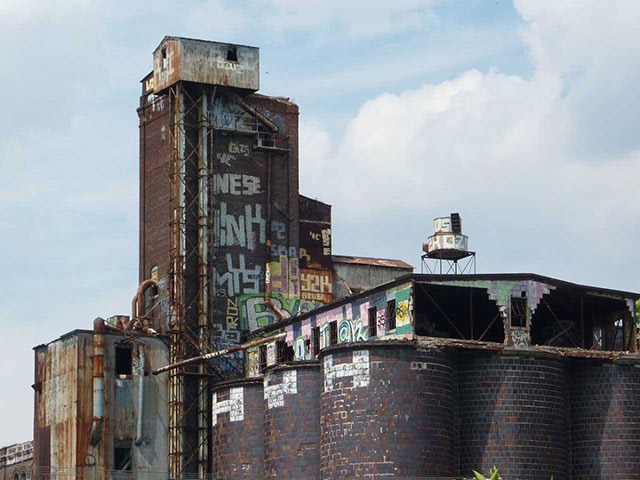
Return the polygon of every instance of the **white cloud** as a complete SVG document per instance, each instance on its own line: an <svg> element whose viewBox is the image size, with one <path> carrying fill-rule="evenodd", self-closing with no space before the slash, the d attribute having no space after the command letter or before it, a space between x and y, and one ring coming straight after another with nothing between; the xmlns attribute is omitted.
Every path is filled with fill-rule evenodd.
<svg viewBox="0 0 640 480"><path fill-rule="evenodd" d="M381 232L380 218L408 217L418 210L431 217L459 210L470 224L479 230L471 241L490 262L483 264L484 270L534 270L547 275L571 276L573 280L613 286L630 285L635 276L616 269L632 256L631 248L638 233L640 204L635 177L640 170L640 139L627 135L624 146L601 133L602 115L617 128L635 130L638 118L635 112L615 118L617 112L628 112L627 102L636 103L635 86L622 82L606 91L608 82L635 76L635 62L620 74L610 71L606 77L601 65L620 55L619 50L638 52L640 35L619 16L636 16L640 6L608 3L615 15L604 11L602 4L580 2L565 8L542 7L540 2L517 2L529 24L523 36L532 53L535 69L530 78L470 70L451 80L395 94L383 94L365 103L349 123L343 138L333 148L325 146L323 152L336 152L327 162L327 173L319 180L339 217L359 229L376 233L384 246L386 237ZM401 233L396 248L414 227L398 219L384 226ZM342 243L355 251L363 238L350 232L352 240ZM419 238L414 238L404 245L418 256ZM614 25L598 26L597 19L620 20L620 30ZM423 224L425 238L431 228L428 218ZM320 140L323 128L315 124L313 130ZM611 39L601 31L612 32ZM588 272L590 263L596 269Z"/></svg>

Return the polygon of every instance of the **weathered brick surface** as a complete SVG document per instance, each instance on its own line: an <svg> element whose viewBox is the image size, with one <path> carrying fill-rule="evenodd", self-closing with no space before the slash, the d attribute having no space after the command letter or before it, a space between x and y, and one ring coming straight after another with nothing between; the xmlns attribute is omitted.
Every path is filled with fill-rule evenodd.
<svg viewBox="0 0 640 480"><path fill-rule="evenodd" d="M565 364L559 359L536 357L526 353L507 356L491 354L476 353L461 356L459 360L458 389L458 436L459 474L469 474L473 468L487 471L494 465L498 465L504 478L548 479L552 473L556 480L569 479L570 459L570 448L568 386Z"/></svg>
<svg viewBox="0 0 640 480"><path fill-rule="evenodd" d="M320 396L322 384L319 362L305 362L296 364L284 365L267 371L264 382L265 390L265 457L264 462L265 478L320 480Z"/></svg>
<svg viewBox="0 0 640 480"><path fill-rule="evenodd" d="M575 362L571 368L571 413L573 478L577 479L592 480L623 479L627 480L640 479L640 370L632 365L603 364L594 360L587 362Z"/></svg>
<svg viewBox="0 0 640 480"><path fill-rule="evenodd" d="M263 479L264 431L263 385L261 379L253 379L244 381L230 382L219 386L214 389L215 399L212 403L214 408L211 438L212 448L212 464L215 478L221 480L232 480L237 478L248 479ZM238 419L240 415L237 403L239 399L233 399L232 389L242 389L242 420ZM216 415L215 411L216 403L223 404ZM234 400L232 405L223 403ZM232 422L232 415L236 416Z"/></svg>
<svg viewBox="0 0 640 480"><path fill-rule="evenodd" d="M396 344L353 344L323 351L321 357L325 382L321 396L321 469L323 478L358 477L392 475L403 477L434 475L452 475L454 471L454 445L453 432L455 405L454 388L454 369L449 354L438 350L416 350L415 346ZM368 370L361 367L367 356Z"/></svg>

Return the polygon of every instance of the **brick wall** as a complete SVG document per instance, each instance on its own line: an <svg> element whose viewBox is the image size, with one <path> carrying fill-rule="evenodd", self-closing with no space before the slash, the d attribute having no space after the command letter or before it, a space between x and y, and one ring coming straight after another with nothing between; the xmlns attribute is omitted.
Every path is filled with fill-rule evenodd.
<svg viewBox="0 0 640 480"><path fill-rule="evenodd" d="M453 441L454 407L454 369L449 355L438 350L418 351L412 345L379 344L353 344L324 350L321 355L324 379L323 392L321 396L321 457L323 478L358 477L376 475L392 475L406 477L426 475L449 475L454 470Z"/></svg>
<svg viewBox="0 0 640 480"><path fill-rule="evenodd" d="M473 469L489 470L493 465L498 465L504 478L549 478L552 473L556 480L568 479L569 465L568 385L563 360L550 358L537 358L523 352L508 356L478 353L461 356L459 364L458 389L459 432L458 438L459 474L467 474Z"/></svg>
<svg viewBox="0 0 640 480"><path fill-rule="evenodd" d="M301 362L277 367L266 372L264 383L265 401L265 478L320 479L320 394L322 386L320 367L319 362Z"/></svg>
<svg viewBox="0 0 640 480"><path fill-rule="evenodd" d="M632 365L620 365L592 361L575 363L571 369L571 418L572 442L573 478L587 480L623 479L627 480L640 479L640 391L640 370Z"/></svg>
<svg viewBox="0 0 640 480"><path fill-rule="evenodd" d="M247 478L258 479L262 478L264 449L264 430L263 385L261 380L253 379L226 383L215 388L212 397L212 427L211 442L213 450L212 455L212 462L215 478L220 480L240 478Z"/></svg>

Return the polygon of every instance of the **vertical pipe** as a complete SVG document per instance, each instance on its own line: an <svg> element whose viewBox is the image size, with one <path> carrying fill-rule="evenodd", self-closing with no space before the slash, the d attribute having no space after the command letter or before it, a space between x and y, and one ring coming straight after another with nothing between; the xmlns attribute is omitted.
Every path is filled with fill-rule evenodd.
<svg viewBox="0 0 640 480"><path fill-rule="evenodd" d="M209 226L210 220L208 208L210 194L209 190L210 180L209 154L207 141L209 133L208 124L208 93L205 88L202 93L201 100L199 127L198 178L198 242L199 264L199 286L198 313L199 341L201 351L207 351L209 347L208 335L209 319L208 303L209 299L209 284L208 280L209 274ZM208 428L207 401L207 381L203 375L200 380L198 399L198 446L199 474L202 479L207 474L208 452L208 443L207 432ZM206 367L201 364L200 372L205 374Z"/></svg>
<svg viewBox="0 0 640 480"><path fill-rule="evenodd" d="M104 339L105 323L104 319L97 317L94 321L93 328L94 326L93 346L94 350L93 363L93 415L92 426L89 437L89 445L96 446L100 440L103 429L104 405Z"/></svg>
<svg viewBox="0 0 640 480"><path fill-rule="evenodd" d="M266 228L267 236L265 250L265 293L264 298L266 306L275 313L279 320L283 320L286 318L282 311L273 304L271 297L271 285L269 259L270 261L271 233L271 221L272 217L271 206L272 202L271 195L272 158L272 153L268 151L267 157L266 208Z"/></svg>
<svg viewBox="0 0 640 480"><path fill-rule="evenodd" d="M135 443L136 447L142 445L143 441L143 422L144 400L144 382L146 363L144 343L138 346L138 352L139 362L137 374L138 374L138 398L137 425Z"/></svg>

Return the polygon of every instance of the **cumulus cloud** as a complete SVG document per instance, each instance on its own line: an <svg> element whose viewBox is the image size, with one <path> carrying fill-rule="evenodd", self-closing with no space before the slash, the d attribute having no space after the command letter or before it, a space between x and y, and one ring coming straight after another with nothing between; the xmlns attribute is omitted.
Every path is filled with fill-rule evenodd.
<svg viewBox="0 0 640 480"><path fill-rule="evenodd" d="M522 35L535 67L531 77L506 75L495 69L484 72L470 70L453 79L415 89L381 95L363 104L334 148L325 177L320 182L326 197L334 201L334 215L382 239L381 245L401 243L410 236L413 244L403 242L408 253L386 252L417 263L419 243L417 227L405 224L397 217L423 214L422 227L425 238L431 231L430 217L459 210L475 231L470 244L481 247L481 258L489 259L483 270L530 270L586 282L631 288L634 276L617 269L632 255L631 247L638 232L639 203L634 173L640 171L640 141L631 134L638 122L638 111L627 108L638 100L630 79L637 79L638 33L627 26L640 12L640 7L622 2L562 5L523 1L516 4L527 23ZM354 232L344 246L356 252L363 236ZM612 67L622 48L629 61L616 72ZM324 138L322 128L311 125L304 136ZM380 219L397 234L385 236Z"/></svg>

